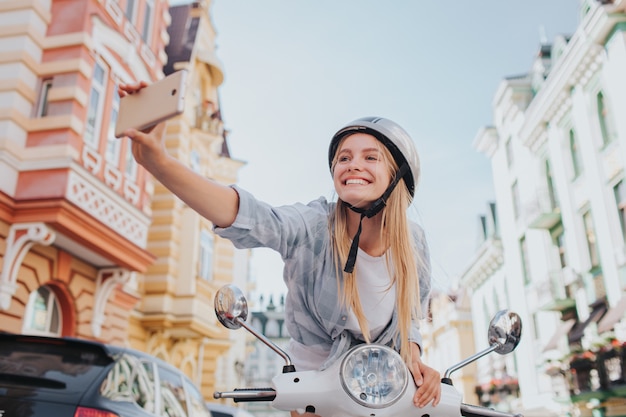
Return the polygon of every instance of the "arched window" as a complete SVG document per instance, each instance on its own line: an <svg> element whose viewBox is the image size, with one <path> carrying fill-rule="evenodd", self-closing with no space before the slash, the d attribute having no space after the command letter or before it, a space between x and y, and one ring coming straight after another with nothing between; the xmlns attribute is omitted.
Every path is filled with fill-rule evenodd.
<svg viewBox="0 0 626 417"><path fill-rule="evenodd" d="M30 294L28 303L26 307L26 312L22 332L25 334L29 334L49 336L61 336L62 324L61 310L58 299L48 286L42 286Z"/></svg>

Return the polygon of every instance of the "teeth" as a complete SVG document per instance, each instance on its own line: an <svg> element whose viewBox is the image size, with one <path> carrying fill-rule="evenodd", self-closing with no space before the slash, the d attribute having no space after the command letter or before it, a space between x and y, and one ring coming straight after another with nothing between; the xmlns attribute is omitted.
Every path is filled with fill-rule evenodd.
<svg viewBox="0 0 626 417"><path fill-rule="evenodd" d="M367 184L367 182L361 179L350 179L346 181L346 184L358 184L363 185Z"/></svg>

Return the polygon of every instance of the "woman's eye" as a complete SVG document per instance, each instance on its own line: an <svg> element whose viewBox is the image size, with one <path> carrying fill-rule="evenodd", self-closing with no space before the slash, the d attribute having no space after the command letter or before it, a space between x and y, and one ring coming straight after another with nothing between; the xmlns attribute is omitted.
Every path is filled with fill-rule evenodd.
<svg viewBox="0 0 626 417"><path fill-rule="evenodd" d="M340 162L344 162L349 160L350 159L346 156L342 156L344 157L339 157L338 161Z"/></svg>
<svg viewBox="0 0 626 417"><path fill-rule="evenodd" d="M378 157L373 155L368 156L366 159L372 161L377 161L378 159Z"/></svg>

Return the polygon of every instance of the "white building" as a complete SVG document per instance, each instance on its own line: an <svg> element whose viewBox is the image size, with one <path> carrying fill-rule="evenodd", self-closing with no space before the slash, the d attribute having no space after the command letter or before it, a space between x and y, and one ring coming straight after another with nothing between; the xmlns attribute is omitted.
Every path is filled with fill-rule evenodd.
<svg viewBox="0 0 626 417"><path fill-rule="evenodd" d="M283 358L263 343L255 338L250 338L248 345L249 354L246 360L244 372L247 387L263 388L270 387L272 378L282 372L285 362ZM277 305L271 297L265 306L263 299L259 300L259 310L251 312L250 325L281 349L285 349L290 338L285 325L284 303L282 297ZM266 402L251 402L246 404L246 408L256 416L261 417L288 417L291 413L275 409Z"/></svg>
<svg viewBox="0 0 626 417"><path fill-rule="evenodd" d="M488 319L500 308L509 308L521 314L524 325L522 342L514 354L502 358L491 355L478 362L479 385L505 374L518 379L522 395L515 411L526 415L626 415L626 391L618 357L607 362L609 366L594 365L588 380L583 369L579 369L577 381L569 370L572 354L580 350L599 358L598 349L610 350L608 339L626 340L625 300L626 272L626 0L605 1L585 0L580 3L581 15L579 25L571 37L559 37L550 45L542 45L529 73L504 79L496 92L493 103L493 126L482 129L475 139L475 148L487 155L491 161L497 205L492 217L498 227L493 234L487 236L476 257L461 278L460 284L472 291L472 310L476 340L482 342ZM605 379L603 370L610 371Z"/></svg>

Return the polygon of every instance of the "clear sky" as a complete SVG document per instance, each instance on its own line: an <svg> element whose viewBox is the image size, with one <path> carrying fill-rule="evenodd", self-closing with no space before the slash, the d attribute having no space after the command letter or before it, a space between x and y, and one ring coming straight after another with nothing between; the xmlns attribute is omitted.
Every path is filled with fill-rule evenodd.
<svg viewBox="0 0 626 417"><path fill-rule="evenodd" d="M412 135L421 157L422 177L410 215L425 228L430 247L435 285L446 288L468 267L477 249L479 215L485 213L494 196L489 158L473 149L472 142L481 127L492 124L492 98L502 78L527 73L544 37L549 43L558 35L574 33L578 22L579 0L485 0L472 2L465 0L440 1L402 0L213 0L212 13L217 35L217 54L225 68L225 80L220 89L221 111L228 130L231 157L247 162L240 174L239 184L257 197L275 205L309 201L320 196L335 198L327 163L327 147L333 133L349 121L364 116L382 116L397 121ZM275 300L283 291L282 264L278 256L266 249L253 253L252 272L262 294L274 294Z"/></svg>

